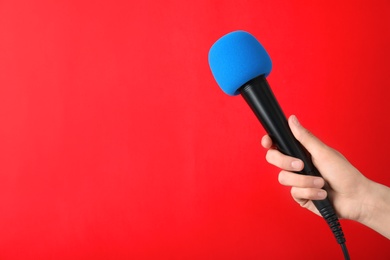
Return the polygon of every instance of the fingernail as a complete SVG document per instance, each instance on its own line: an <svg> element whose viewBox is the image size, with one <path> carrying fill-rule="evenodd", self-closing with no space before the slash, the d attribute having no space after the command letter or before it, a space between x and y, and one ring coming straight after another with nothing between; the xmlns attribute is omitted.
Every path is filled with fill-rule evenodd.
<svg viewBox="0 0 390 260"><path fill-rule="evenodd" d="M297 126L300 126L300 124L296 116L294 115L293 114L292 119L293 123Z"/></svg>
<svg viewBox="0 0 390 260"><path fill-rule="evenodd" d="M301 169L302 165L302 162L298 160L294 160L296 161L292 161L291 164L292 168L297 169Z"/></svg>
<svg viewBox="0 0 390 260"><path fill-rule="evenodd" d="M319 199L325 199L326 197L326 191L322 190L317 193L319 194L317 194Z"/></svg>

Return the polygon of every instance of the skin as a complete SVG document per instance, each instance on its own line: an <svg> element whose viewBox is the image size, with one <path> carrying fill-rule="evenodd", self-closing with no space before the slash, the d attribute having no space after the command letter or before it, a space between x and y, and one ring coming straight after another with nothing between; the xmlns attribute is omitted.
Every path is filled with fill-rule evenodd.
<svg viewBox="0 0 390 260"><path fill-rule="evenodd" d="M367 226L390 239L390 188L370 180L361 173L341 154L337 151L326 145L301 125L295 115L291 116L288 121L291 130L298 141L309 151L312 156L313 163L320 172L323 178L319 177L309 176L293 173L293 171L299 171L303 169L303 162L299 159L284 155L273 146L271 138L266 134L262 139L262 146L268 150L266 154L266 160L271 164L281 169L278 178L279 182L283 185L291 187L291 194L295 201L303 207L319 215L318 211L311 200L318 200L323 199L329 196L339 217L342 218L357 221ZM327 191L323 190L325 183Z"/></svg>

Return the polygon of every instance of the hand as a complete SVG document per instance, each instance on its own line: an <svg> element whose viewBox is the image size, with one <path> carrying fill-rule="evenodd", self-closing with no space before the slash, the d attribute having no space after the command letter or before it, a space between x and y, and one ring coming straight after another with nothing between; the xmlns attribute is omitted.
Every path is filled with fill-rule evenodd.
<svg viewBox="0 0 390 260"><path fill-rule="evenodd" d="M321 174L323 178L320 177L301 175L292 172L303 170L303 161L283 154L273 147L271 138L266 134L262 140L262 146L267 149L266 160L270 163L282 169L279 175L279 181L282 185L291 186L291 193L294 200L304 207L314 212L319 215L318 211L311 200L320 200L328 197L332 201L337 215L341 218L351 219L362 222L364 217L364 211L363 207L369 187L370 181L361 174L355 167L351 165L343 155L323 143L300 124L294 115L289 118L289 125L295 137L309 152L312 156L313 162ZM322 189L326 181L326 191Z"/></svg>

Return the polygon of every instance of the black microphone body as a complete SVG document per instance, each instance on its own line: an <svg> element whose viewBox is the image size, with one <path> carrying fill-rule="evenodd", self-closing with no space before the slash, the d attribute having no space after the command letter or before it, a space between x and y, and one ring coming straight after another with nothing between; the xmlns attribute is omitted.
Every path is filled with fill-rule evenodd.
<svg viewBox="0 0 390 260"><path fill-rule="evenodd" d="M297 141L290 129L286 118L271 89L265 77L262 75L251 80L239 89L240 93L248 104L257 117L279 151L287 155L301 159L304 163L304 169L298 173L313 175L309 173L316 171L311 159L311 157L307 150Z"/></svg>
<svg viewBox="0 0 390 260"><path fill-rule="evenodd" d="M296 173L314 176L321 176L319 172L314 165L311 159L311 155L294 136L290 129L286 118L271 89L264 75L261 75L251 80L242 86L239 91L257 117L279 151L285 154L302 160L304 164L304 169ZM345 239L336 215L332 205L328 198L321 200L314 200L313 202L332 230L339 244L345 243Z"/></svg>

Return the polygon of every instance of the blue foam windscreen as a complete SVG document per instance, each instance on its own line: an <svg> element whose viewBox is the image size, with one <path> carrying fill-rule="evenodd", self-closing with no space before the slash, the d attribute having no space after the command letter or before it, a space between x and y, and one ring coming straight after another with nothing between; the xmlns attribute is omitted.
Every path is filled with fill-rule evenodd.
<svg viewBox="0 0 390 260"><path fill-rule="evenodd" d="M258 42L256 38L249 33L244 31L235 31L225 35L215 42L210 49L208 58L210 67L215 80L224 92L229 95L235 95L239 94L238 89L250 80L261 75L268 76L272 68L272 63L268 54L262 45Z"/></svg>

